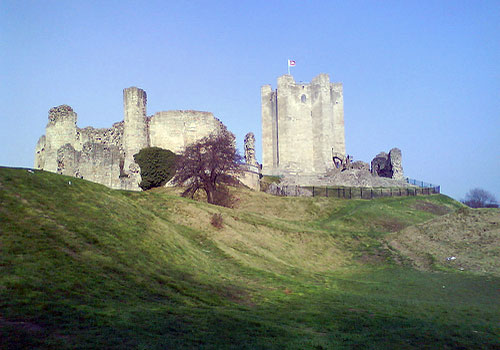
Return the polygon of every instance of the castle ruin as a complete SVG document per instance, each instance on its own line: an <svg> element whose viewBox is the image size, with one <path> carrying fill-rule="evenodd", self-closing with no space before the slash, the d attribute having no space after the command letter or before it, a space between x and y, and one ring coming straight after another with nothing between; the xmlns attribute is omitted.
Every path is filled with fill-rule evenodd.
<svg viewBox="0 0 500 350"><path fill-rule="evenodd" d="M255 137L252 132L246 135L244 144L245 160L239 180L250 188L259 189L261 175L281 176L281 184L315 186L346 186L383 187L406 186L403 175L401 151L395 147L388 153L379 153L370 164L360 161L353 162L352 157L346 155L343 101L343 88L341 83L331 83L328 74L320 74L309 83L296 82L291 75L284 75L278 78L276 91L269 84L261 87L262 117L262 167L257 161L255 155ZM51 108L45 134L38 141L35 153L35 168L86 179L116 189L139 190L140 170L133 157L145 147L159 147L180 154L188 145L226 127L212 113L188 110L181 110L158 112L151 116L146 115L147 97L145 91L136 87L123 89L124 120L107 129L77 128L77 115L70 106L64 105Z"/></svg>
<svg viewBox="0 0 500 350"><path fill-rule="evenodd" d="M188 110L181 110L158 112L151 116L146 116L147 96L145 91L136 87L123 89L124 113L124 120L116 123L109 129L98 129L90 127L77 128L77 115L70 106L64 105L52 108L49 112L45 135L41 136L37 144L35 154L35 168L86 179L116 189L139 190L140 170L132 157L145 147L158 147L170 150L175 153L180 153L188 145L224 127L221 121L214 117L212 113Z"/></svg>
<svg viewBox="0 0 500 350"><path fill-rule="evenodd" d="M305 175L324 174L335 167L333 156L344 161L346 155L345 148L344 116L343 103L343 88L341 83L331 83L328 74L320 74L309 83L296 83L291 75L283 75L277 79L277 89L273 91L270 85L266 85L261 88L262 110L262 174L267 175Z"/></svg>
<svg viewBox="0 0 500 350"><path fill-rule="evenodd" d="M278 78L276 91L269 85L264 85L261 89L262 117L262 175L281 176L280 185L376 187L406 186L403 175L401 150L393 148L389 154L383 152L378 154L370 164L360 161L353 162L352 156L346 155L342 83L331 83L328 74L320 74L307 83L297 83L291 75L284 75Z"/></svg>

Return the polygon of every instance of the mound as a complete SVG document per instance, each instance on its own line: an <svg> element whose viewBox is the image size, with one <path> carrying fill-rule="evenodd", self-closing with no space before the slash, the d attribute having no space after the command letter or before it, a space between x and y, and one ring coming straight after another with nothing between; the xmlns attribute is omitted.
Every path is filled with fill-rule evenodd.
<svg viewBox="0 0 500 350"><path fill-rule="evenodd" d="M388 240L390 247L396 250L403 256L407 258L418 268L425 269L432 267L442 267L474 272L489 273L500 276L500 234L500 209L474 209L462 208L457 211L405 229L396 235L392 235Z"/></svg>
<svg viewBox="0 0 500 350"><path fill-rule="evenodd" d="M238 209L223 208L179 197L177 189L159 188L143 192L114 190L85 180L41 171L0 168L0 349L315 349L346 348L395 349L450 348L477 349L498 348L499 316L498 278L460 273L432 273L394 264L381 243L386 235L457 209L460 204L443 195L355 200L328 198L285 198L234 188L235 195L240 199ZM222 224L215 228L211 221L215 214L222 218Z"/></svg>

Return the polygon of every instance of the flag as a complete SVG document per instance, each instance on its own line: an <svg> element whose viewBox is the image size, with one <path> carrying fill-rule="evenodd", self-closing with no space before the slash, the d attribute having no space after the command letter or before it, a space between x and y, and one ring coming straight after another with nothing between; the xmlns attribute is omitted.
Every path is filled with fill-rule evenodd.
<svg viewBox="0 0 500 350"><path fill-rule="evenodd" d="M295 66L296 64L295 60L290 60L289 58L288 62L288 66L291 67Z"/></svg>

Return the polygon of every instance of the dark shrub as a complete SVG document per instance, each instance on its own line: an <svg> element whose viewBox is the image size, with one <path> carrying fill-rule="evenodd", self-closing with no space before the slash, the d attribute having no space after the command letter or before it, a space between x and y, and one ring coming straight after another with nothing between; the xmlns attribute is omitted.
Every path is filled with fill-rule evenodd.
<svg viewBox="0 0 500 350"><path fill-rule="evenodd" d="M221 214L220 213L218 214L216 213L215 215L214 213L211 219L211 224L215 227L219 229L223 228L223 219Z"/></svg>
<svg viewBox="0 0 500 350"><path fill-rule="evenodd" d="M147 190L156 187L164 186L175 174L175 164L177 156L173 152L157 147L152 147L148 148L144 148L134 156L134 160L139 165L141 174L141 181L139 185L143 190Z"/></svg>

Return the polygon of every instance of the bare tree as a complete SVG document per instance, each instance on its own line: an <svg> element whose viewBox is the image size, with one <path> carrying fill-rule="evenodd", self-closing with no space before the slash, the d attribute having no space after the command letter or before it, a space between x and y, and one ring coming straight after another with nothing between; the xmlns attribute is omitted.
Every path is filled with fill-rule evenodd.
<svg viewBox="0 0 500 350"><path fill-rule="evenodd" d="M480 188L475 188L468 191L465 197L465 199L461 202L472 208L498 208L498 203L494 195L487 191Z"/></svg>
<svg viewBox="0 0 500 350"><path fill-rule="evenodd" d="M197 191L201 190L205 192L208 203L226 206L230 206L230 196L227 186L238 184L238 180L234 177L241 173L240 167L242 159L235 147L235 136L225 128L220 131L210 135L187 147L178 159L176 165L176 174L174 178L174 183L188 187L181 195L193 198Z"/></svg>

